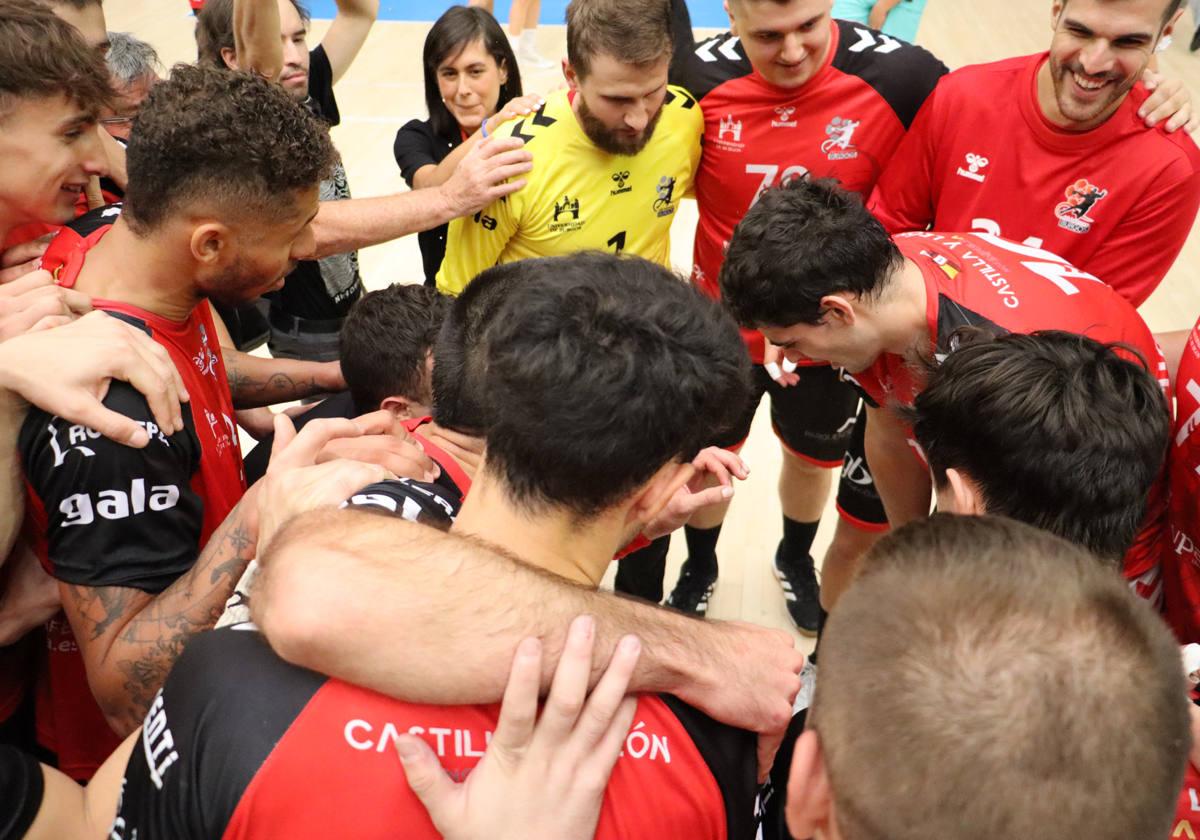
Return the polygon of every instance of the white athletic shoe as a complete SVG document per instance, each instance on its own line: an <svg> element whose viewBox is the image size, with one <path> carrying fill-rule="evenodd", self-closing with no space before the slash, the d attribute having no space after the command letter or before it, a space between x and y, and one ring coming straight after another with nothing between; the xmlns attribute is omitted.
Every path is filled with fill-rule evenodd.
<svg viewBox="0 0 1200 840"><path fill-rule="evenodd" d="M554 67L555 63L544 57L536 49L534 30L526 29L516 39L516 55L522 67L534 70L547 70Z"/></svg>

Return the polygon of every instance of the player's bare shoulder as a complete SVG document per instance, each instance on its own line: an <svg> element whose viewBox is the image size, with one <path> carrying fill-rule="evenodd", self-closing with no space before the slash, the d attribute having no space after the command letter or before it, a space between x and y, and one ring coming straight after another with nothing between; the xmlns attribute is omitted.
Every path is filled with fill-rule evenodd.
<svg viewBox="0 0 1200 840"><path fill-rule="evenodd" d="M948 69L938 58L924 48L901 40L854 22L834 20L839 35L832 63L833 69L857 77L876 91L890 106L905 127L910 126L920 108Z"/></svg>

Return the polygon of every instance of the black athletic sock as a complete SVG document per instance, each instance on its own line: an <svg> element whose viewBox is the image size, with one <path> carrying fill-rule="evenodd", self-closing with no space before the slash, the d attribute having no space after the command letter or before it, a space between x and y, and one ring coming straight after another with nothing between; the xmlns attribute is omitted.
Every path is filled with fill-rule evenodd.
<svg viewBox="0 0 1200 840"><path fill-rule="evenodd" d="M808 523L799 522L783 516L783 537L780 547L780 558L782 562L797 566L803 564L811 565L810 553L819 525L819 521Z"/></svg>
<svg viewBox="0 0 1200 840"><path fill-rule="evenodd" d="M701 529L686 525L684 529L688 553L688 561L697 572L707 571L715 576L718 571L716 548L722 525L707 529Z"/></svg>
<svg viewBox="0 0 1200 840"><path fill-rule="evenodd" d="M653 603L662 602L666 561L670 543L670 534L653 541L650 545L631 553L618 561L618 569L614 583L614 589L618 592L644 599Z"/></svg>

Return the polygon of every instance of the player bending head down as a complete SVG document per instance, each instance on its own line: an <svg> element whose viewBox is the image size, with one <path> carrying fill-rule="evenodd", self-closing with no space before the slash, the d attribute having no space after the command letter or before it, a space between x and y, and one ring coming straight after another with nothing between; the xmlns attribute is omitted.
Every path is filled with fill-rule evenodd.
<svg viewBox="0 0 1200 840"><path fill-rule="evenodd" d="M564 64L564 74L569 85L579 97L578 116L585 133L598 148L611 154L634 155L643 149L653 136L667 93L668 73L673 51L669 5L662 0L574 0L567 8L567 58Z"/></svg>
<svg viewBox="0 0 1200 840"><path fill-rule="evenodd" d="M1075 836L1111 840L1166 837L1189 749L1189 713L1178 649L1162 621L1087 552L1056 537L1001 518L940 516L885 537L866 558L861 576L830 615L822 640L821 673L807 727L795 750L789 782L788 826L795 837L889 840L1021 837L1025 840L1055 840Z"/></svg>
<svg viewBox="0 0 1200 840"><path fill-rule="evenodd" d="M334 154L326 129L281 89L251 75L177 64L168 81L154 87L143 106L128 151L129 180L124 211L116 227L127 226L135 237L175 242L178 253L187 255L196 277L196 292L224 302L242 303L280 286L297 258L312 248L311 222L318 209L318 184L332 166Z"/></svg>
<svg viewBox="0 0 1200 840"><path fill-rule="evenodd" d="M928 383L905 414L932 471L940 511L964 514L998 514L1037 526L1088 549L1115 567L1132 543L1145 514L1147 497L1162 469L1171 423L1160 386L1140 361L1129 361L1127 350L1106 346L1083 336L1051 331L1028 335L1010 334L992 340L977 333L930 372Z"/></svg>

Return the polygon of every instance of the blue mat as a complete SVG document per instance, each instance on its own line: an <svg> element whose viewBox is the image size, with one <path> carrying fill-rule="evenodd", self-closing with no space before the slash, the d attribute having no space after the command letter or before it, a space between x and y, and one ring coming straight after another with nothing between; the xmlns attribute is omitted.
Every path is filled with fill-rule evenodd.
<svg viewBox="0 0 1200 840"><path fill-rule="evenodd" d="M433 22L448 7L456 4L443 0L381 0L380 20ZM723 9L721 0L698 0L688 4L694 26L728 28L728 18ZM540 23L551 24L564 24L567 0L541 0ZM336 13L336 6L333 0L310 0L307 4L313 17L319 19L332 18ZM496 17L503 22L507 21L511 0L495 0Z"/></svg>

